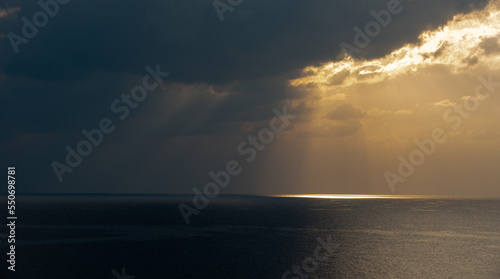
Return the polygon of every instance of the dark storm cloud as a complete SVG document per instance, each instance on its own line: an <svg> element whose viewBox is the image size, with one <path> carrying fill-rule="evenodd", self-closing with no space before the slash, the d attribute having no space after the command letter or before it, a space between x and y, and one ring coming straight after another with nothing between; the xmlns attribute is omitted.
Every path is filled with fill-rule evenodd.
<svg viewBox="0 0 500 279"><path fill-rule="evenodd" d="M353 26L363 27L367 22L373 19L369 11L385 9L388 1L300 1L296 0L266 1L257 0L244 2L231 13L226 13L224 22L220 22L210 1L99 1L95 0L79 1L74 0L63 6L58 14L26 45L21 45L19 54L15 55L7 38L2 38L2 67L7 75L22 75L47 78L81 77L92 70L140 72L146 64L159 63L167 66L176 72L174 80L186 82L226 83L231 81L279 74L337 57L340 51L339 43L343 41L350 43L354 36ZM487 1L468 1L451 0L435 2L436 1L401 1L404 9L400 15L394 15L390 25L381 32L380 38L375 38L363 54L366 58L382 55L409 41L415 42L418 34L423 30L441 25L457 13L471 11L471 6L480 7ZM14 32L20 34L21 26L20 16L31 18L34 12L40 9L34 1L6 1L2 6L6 7L21 6L17 19L11 17L2 20L2 32Z"/></svg>
<svg viewBox="0 0 500 279"><path fill-rule="evenodd" d="M241 131L241 123L266 121L273 107L279 107L284 100L293 100L299 104L293 111L300 116L295 121L301 121L310 110L301 102L302 94L287 84L287 80L299 76L303 67L336 59L340 52L339 44L343 42L352 43L355 25L362 27L372 19L369 11L385 9L388 1L353 1L245 0L235 10L224 14L225 20L221 23L210 1L161 0L129 1L72 0L67 5L60 5L60 11L26 44L19 45L19 53L15 53L7 36L10 31L21 36L22 16L32 20L33 14L41 9L35 0L0 1L0 9L21 9L0 18L0 64L1 124L4 129L0 138L7 159L25 165L32 173L32 182L55 182L50 161L64 159L64 145L78 142L81 129L94 128L102 117L110 117L110 102L139 83L144 75L146 66L160 64L162 70L170 72L164 88L156 90L132 116L131 124L125 123L118 127L116 133L105 139L108 150L127 153L127 147L112 145L120 142L119 137L129 132L125 124L134 127L138 146L148 145L149 152L136 152L134 159L155 166L154 152L166 137L171 142L176 137L189 137L203 135L220 136L219 145L224 146L224 135L231 131ZM458 13L464 13L483 6L487 1L444 0L440 1L423 0L419 1L400 1L405 8L359 55L366 58L381 56L408 42L416 42L419 32L441 25ZM165 110L170 108L166 100L175 108L177 99L153 94L175 94L172 88L178 85L199 85L197 95L184 107L163 123L153 112L163 104ZM94 165L102 167L113 165L121 159L110 151L94 155L102 160ZM175 156L186 162L197 160L204 153L191 151ZM91 179L77 180L89 174L87 165L71 174L75 181L97 182ZM174 173L181 173L179 165L163 158L162 164L176 169L169 181L183 181ZM133 163L120 168L115 167L113 173L133 173ZM211 149L210 144L198 142L196 150ZM154 137L154 142L140 141L143 133ZM208 113L202 114L207 104L218 101ZM95 185L109 184L105 178ZM239 134L230 139L237 144ZM358 127L340 130L354 132ZM210 165L210 159L198 160ZM150 132L152 123L158 125ZM146 122L136 124L141 118ZM186 146L181 150L192 150Z"/></svg>
<svg viewBox="0 0 500 279"><path fill-rule="evenodd" d="M5 77L0 89L9 97L4 105L10 107L9 100L15 103L23 113L41 115L39 121L46 119L53 124L37 125L39 130L52 129L56 126L66 129L68 125L60 125L56 118L75 123L88 118L87 113L75 113L75 107L85 106L89 112L96 112L94 106L102 106L99 101L128 90L130 74L142 76L146 65L160 63L163 68L173 73L169 80L188 83L203 82L227 86L238 80L249 81L235 89L244 97L234 99L234 104L245 103L249 110L263 103L272 103L289 97L283 80L295 76L302 67L335 58L340 53L339 42L351 42L354 35L353 26L362 26L372 18L368 11L384 9L388 1L248 1L238 6L234 12L225 14L226 20L220 23L210 1L89 1L73 1L61 6L59 13L26 44L21 44L19 54L15 54L7 37L1 39L1 69ZM391 24L361 54L370 57L384 54L408 41L415 41L420 31L444 23L456 13L469 11L472 6L481 6L485 1L470 2L454 0L436 2L430 1L401 2L405 8L400 15L394 15ZM1 19L1 33L13 32L21 35L21 17L31 18L41 8L33 1L3 1L0 8L22 7L15 15ZM106 72L117 73L116 80L104 81L99 77ZM252 81L272 78L280 80L258 84ZM18 115L17 119L23 119L25 115ZM259 98L250 95L267 95ZM88 92L78 92L84 87Z"/></svg>

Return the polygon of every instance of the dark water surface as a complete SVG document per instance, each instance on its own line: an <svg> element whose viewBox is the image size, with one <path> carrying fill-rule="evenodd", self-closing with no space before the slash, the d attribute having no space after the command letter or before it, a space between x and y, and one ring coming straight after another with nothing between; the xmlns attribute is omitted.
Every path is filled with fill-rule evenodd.
<svg viewBox="0 0 500 279"><path fill-rule="evenodd" d="M7 244L4 238L0 246L2 257L1 278L42 279L46 278L77 279L114 279L199 278L354 278L500 278L500 200L489 199L430 198L326 199L279 197L225 197L211 200L209 206L193 217L190 225L185 224L178 208L180 201L191 205L189 196L18 196L17 201L16 273L8 271L6 262ZM297 264L298 273L293 274L293 268Z"/></svg>

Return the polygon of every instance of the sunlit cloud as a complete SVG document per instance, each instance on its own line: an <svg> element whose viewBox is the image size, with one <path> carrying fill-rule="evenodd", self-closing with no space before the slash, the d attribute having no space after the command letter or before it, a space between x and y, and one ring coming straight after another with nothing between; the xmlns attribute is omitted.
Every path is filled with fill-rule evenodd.
<svg viewBox="0 0 500 279"><path fill-rule="evenodd" d="M444 99L446 100L442 100L433 104L434 106L443 107L453 106L457 104L456 103L449 100L450 99Z"/></svg>
<svg viewBox="0 0 500 279"><path fill-rule="evenodd" d="M304 77L291 81L291 85L298 86L313 84L320 84L334 86L348 86L358 83L375 83L385 79L416 71L421 67L433 65L444 65L450 67L453 72L462 72L473 66L484 65L496 68L500 59L499 45L500 31L500 14L498 1L494 1L483 10L464 15L457 15L445 26L436 30L427 31L421 34L419 45L406 45L381 58L370 60L359 60L349 56L339 61L326 63L317 67L312 66L304 69Z"/></svg>
<svg viewBox="0 0 500 279"><path fill-rule="evenodd" d="M412 109L409 109L405 110L399 110L395 112L395 114L400 115L412 115L414 113Z"/></svg>

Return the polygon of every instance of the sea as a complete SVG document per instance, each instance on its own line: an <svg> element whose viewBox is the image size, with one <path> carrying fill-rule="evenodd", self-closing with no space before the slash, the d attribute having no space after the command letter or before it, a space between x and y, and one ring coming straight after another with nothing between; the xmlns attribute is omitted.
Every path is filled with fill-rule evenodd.
<svg viewBox="0 0 500 279"><path fill-rule="evenodd" d="M0 248L2 259L0 278L43 279L170 279L197 278L204 279L273 278L278 279L335 278L500 278L500 199L415 196L310 195L294 196L220 196L210 200L207 206L190 216L190 225L186 223L178 208L181 203L192 206L192 196L140 195L21 195L16 198L15 255L15 271L8 270L7 254L11 247L7 240L10 233L4 225L0 231ZM7 225L7 210L1 216Z"/></svg>

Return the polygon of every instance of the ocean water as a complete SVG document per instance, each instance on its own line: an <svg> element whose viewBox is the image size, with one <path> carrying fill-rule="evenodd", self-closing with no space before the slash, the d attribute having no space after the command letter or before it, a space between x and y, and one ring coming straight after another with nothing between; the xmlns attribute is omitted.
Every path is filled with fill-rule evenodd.
<svg viewBox="0 0 500 279"><path fill-rule="evenodd" d="M378 198L337 197L333 198L265 197L228 196L211 200L209 206L191 217L191 225L186 225L178 209L179 202L190 203L191 196L19 196L17 200L16 249L16 272L8 271L6 262L7 244L4 238L0 246L2 261L1 278L44 279L94 279L219 278L490 278L500 278L500 200L488 199L433 198L420 197Z"/></svg>

